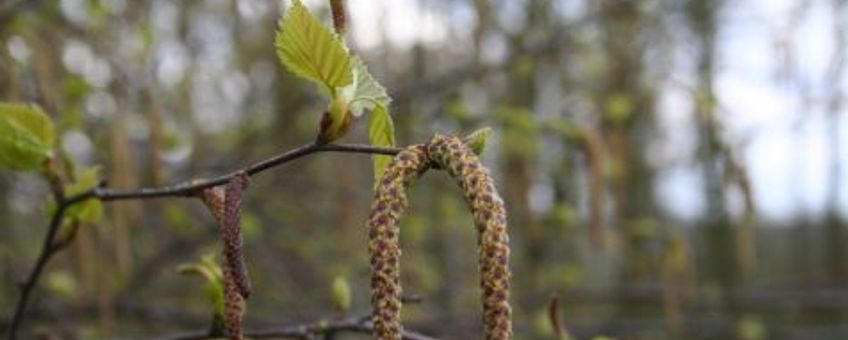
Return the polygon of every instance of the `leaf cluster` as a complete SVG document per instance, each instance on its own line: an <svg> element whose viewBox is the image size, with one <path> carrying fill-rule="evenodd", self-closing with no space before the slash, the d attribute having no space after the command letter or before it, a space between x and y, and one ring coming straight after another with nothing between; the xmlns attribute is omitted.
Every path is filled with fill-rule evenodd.
<svg viewBox="0 0 848 340"><path fill-rule="evenodd" d="M350 52L342 37L334 32L317 18L298 0L294 0L288 12L280 22L275 42L278 56L285 67L295 75L317 84L320 90L330 101L319 136L321 142L331 142L342 137L349 129L352 119L360 117L367 111L372 112L368 130L370 144L377 146L395 146L394 128L389 109L391 100L385 89L370 73L362 60ZM374 155L375 180L379 179L391 157Z"/></svg>

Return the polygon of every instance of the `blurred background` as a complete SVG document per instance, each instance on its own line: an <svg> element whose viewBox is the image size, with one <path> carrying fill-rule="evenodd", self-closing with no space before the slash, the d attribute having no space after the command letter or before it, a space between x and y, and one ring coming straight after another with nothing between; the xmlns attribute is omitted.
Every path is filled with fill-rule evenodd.
<svg viewBox="0 0 848 340"><path fill-rule="evenodd" d="M519 340L552 338L547 308L553 296L559 295L563 323L577 339L607 336L629 339L836 339L848 337L848 200L846 122L848 0L462 0L350 0L349 44L390 92L399 145L423 142L435 133L463 134L485 125L495 130L482 159L492 171L508 208L513 251L515 331ZM0 101L38 103L56 120L63 149L86 165L101 165L110 187L130 189L214 176L314 140L325 103L314 87L282 69L272 45L276 26L289 1L253 0L0 0ZM212 310L197 278L177 274L176 267L219 251L213 220L199 201L185 198L107 203L105 219L81 230L73 245L49 265L23 325L32 333L74 338L152 337L208 327ZM248 263L255 286L247 316L248 328L294 324L339 316L331 301L333 278L344 277L352 286L352 316L369 313L368 263L364 222L370 206L372 174L369 156L321 153L256 176L248 194L244 219ZM406 327L448 339L481 338L475 231L459 190L445 175L431 171L412 190L411 211L402 224L404 290L423 301L403 307ZM0 328L5 328L18 294L17 285L34 263L46 228L47 185L36 175L0 173ZM368 142L365 119L342 142ZM329 24L327 1L304 2Z"/></svg>

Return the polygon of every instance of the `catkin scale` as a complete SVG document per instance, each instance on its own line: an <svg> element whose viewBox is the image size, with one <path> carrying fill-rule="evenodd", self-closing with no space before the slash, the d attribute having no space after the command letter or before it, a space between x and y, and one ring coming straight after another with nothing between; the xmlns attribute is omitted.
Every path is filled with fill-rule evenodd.
<svg viewBox="0 0 848 340"><path fill-rule="evenodd" d="M458 183L463 190L466 201L471 209L478 235L479 262L483 300L485 338L491 340L511 339L512 335L509 295L510 284L508 235L506 229L506 215L502 200L497 194L490 176L475 154L456 137L435 136L427 145L414 145L400 152L389 164L377 186L370 216L368 220L369 238L369 251L371 255L372 311L375 338L382 340L392 340L401 339L402 327L400 321L401 299L400 270L399 266L401 252L398 239L398 223L408 204L406 190L413 181L429 168L436 167L446 170Z"/></svg>

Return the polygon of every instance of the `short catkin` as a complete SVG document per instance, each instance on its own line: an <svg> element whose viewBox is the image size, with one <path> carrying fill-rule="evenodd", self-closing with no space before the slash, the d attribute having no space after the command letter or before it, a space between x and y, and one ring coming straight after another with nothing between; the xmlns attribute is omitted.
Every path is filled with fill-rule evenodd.
<svg viewBox="0 0 848 340"><path fill-rule="evenodd" d="M511 310L509 303L510 275L509 268L509 249L504 206L494 187L492 179L475 154L457 138L436 135L428 144L410 146L398 154L388 166L377 186L368 225L369 230L372 278L372 314L375 338L382 340L401 339L402 327L400 322L401 296L399 260L401 252L398 239L398 221L408 205L406 190L412 182L430 167L442 168L455 178L464 192L466 200L471 210L479 237L478 242L483 299L485 339L495 340L512 339Z"/></svg>
<svg viewBox="0 0 848 340"><path fill-rule="evenodd" d="M211 211L217 222L224 247L222 259L222 267L225 301L224 322L229 339L243 339L243 331L242 318L246 308L246 300L250 292L250 283L244 260L240 222L242 194L248 183L248 175L242 172L235 175L225 188L215 187L204 190L202 196L204 201Z"/></svg>

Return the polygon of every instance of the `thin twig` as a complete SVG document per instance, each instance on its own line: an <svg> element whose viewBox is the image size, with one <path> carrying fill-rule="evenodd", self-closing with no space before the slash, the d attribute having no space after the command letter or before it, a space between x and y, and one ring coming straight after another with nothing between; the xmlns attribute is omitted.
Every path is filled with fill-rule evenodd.
<svg viewBox="0 0 848 340"><path fill-rule="evenodd" d="M56 236L66 210L72 206L90 199L98 199L102 201L110 201L167 197L186 197L191 196L204 189L220 185L227 182L233 176L239 172L243 171L252 176L277 166L313 153L328 152L393 155L398 153L401 149L354 144L318 144L312 143L291 150L241 169L208 180L198 181L187 181L175 185L159 188L145 188L129 191L118 191L100 187L63 199L57 195L57 207L53 215L38 258L26 281L21 288L21 294L9 328L8 339L15 339L31 294L38 282L43 271L49 260L67 244L55 242Z"/></svg>
<svg viewBox="0 0 848 340"><path fill-rule="evenodd" d="M33 289L36 285L46 265L54 254L60 250L60 247L56 247L55 238L65 212L69 205L65 204L59 204L51 219L49 227L42 246L41 252L35 264L26 281L21 288L21 295L11 321L8 338L11 339L16 339L16 333L20 325L28 301Z"/></svg>
<svg viewBox="0 0 848 340"><path fill-rule="evenodd" d="M310 339L318 335L323 335L347 332L370 334L373 332L373 325L370 320L370 317L355 317L334 321L321 321L299 325L288 326L284 327L249 331L244 332L246 337L259 339L264 338L281 338ZM207 330L186 333L166 336L156 338L162 340L197 340L213 338ZM403 339L408 340L435 340L435 338L415 332L409 331L404 331L402 335Z"/></svg>
<svg viewBox="0 0 848 340"><path fill-rule="evenodd" d="M188 197L194 195L202 190L227 183L236 173L243 171L252 176L269 169L311 154L321 152L333 152L395 155L402 149L355 144L317 144L311 143L288 151L268 159L256 163L246 168L236 170L224 175L219 176L212 179L196 181L188 181L170 186L158 188L143 188L130 191L123 191L101 188L96 188L69 198L67 200L74 203L91 198L97 198L103 201L183 196Z"/></svg>

